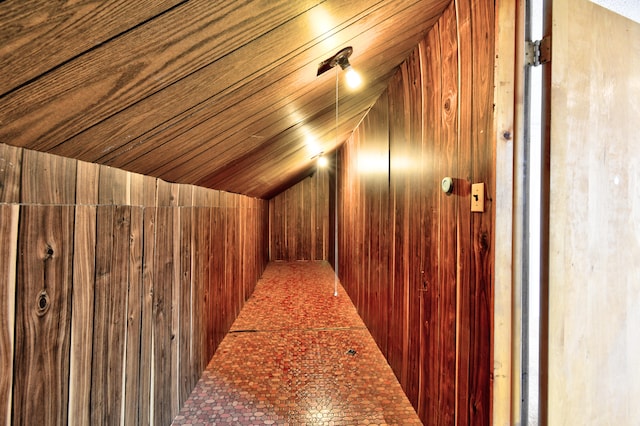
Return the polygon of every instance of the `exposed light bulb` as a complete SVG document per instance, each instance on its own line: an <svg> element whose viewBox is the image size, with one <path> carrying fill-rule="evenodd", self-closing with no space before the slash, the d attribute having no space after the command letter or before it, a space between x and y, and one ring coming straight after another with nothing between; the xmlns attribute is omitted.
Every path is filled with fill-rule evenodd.
<svg viewBox="0 0 640 426"><path fill-rule="evenodd" d="M319 157L318 158L318 166L321 167L325 167L328 165L328 161L326 157L322 156L321 156Z"/></svg>
<svg viewBox="0 0 640 426"><path fill-rule="evenodd" d="M353 89L357 88L361 85L362 81L362 80L358 72L357 72L350 66L348 66L345 71L346 71L346 81L348 86Z"/></svg>

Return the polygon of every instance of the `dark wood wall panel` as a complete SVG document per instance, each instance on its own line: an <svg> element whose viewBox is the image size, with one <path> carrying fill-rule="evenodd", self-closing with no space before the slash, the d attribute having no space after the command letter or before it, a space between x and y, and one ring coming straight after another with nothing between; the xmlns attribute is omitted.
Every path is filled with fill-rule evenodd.
<svg viewBox="0 0 640 426"><path fill-rule="evenodd" d="M329 260L329 251L333 249L329 247L329 170L319 168L314 174L274 197L269 202L270 232L270 260Z"/></svg>
<svg viewBox="0 0 640 426"><path fill-rule="evenodd" d="M129 285L127 299L125 374L124 405L124 419L130 419L133 424L138 416L138 397L141 386L141 352L143 297L143 272L144 226L143 222L144 208L132 206L130 210L130 235L129 258Z"/></svg>
<svg viewBox="0 0 640 426"><path fill-rule="evenodd" d="M54 425L67 423L70 341L71 295L73 244L73 227L74 219L72 206L43 206L27 205L21 207L18 240L18 268L16 282L15 338L13 392L13 424L26 424Z"/></svg>
<svg viewBox="0 0 640 426"><path fill-rule="evenodd" d="M155 253L156 241L155 237L157 214L157 209L153 207L143 208L143 222L142 226L143 238L142 280L141 321L140 381L139 383L140 389L138 397L138 425L144 425L151 424L151 396L153 389L152 375L153 339L153 297L155 282ZM152 184L143 179L141 191L144 194L141 199L152 202L145 206L156 206L156 181ZM129 419L134 425L136 419Z"/></svg>
<svg viewBox="0 0 640 426"><path fill-rule="evenodd" d="M74 237L74 283L86 283L74 287L72 301L71 347L69 389L69 424L89 424L91 419L90 402L91 390L93 334L94 290L93 281L95 276L96 240L96 206L76 206Z"/></svg>
<svg viewBox="0 0 640 426"><path fill-rule="evenodd" d="M492 299L492 233L494 216L491 204L493 187L494 149L492 144L493 6L492 1L462 1L451 4L390 81L385 93L373 107L349 140L337 153L338 211L338 272L343 284L424 423L431 425L468 424L490 424ZM488 201L484 214L470 213L470 188L474 182L485 182ZM446 196L440 189L440 180L446 176L454 178L454 193ZM375 173L377 151L387 166Z"/></svg>
<svg viewBox="0 0 640 426"><path fill-rule="evenodd" d="M12 405L11 397L13 381L13 371L15 319L16 267L19 206L0 204L0 282L4 283L0 287L0 371L4 372L0 376L0 419L9 419L11 415Z"/></svg>
<svg viewBox="0 0 640 426"><path fill-rule="evenodd" d="M5 203L18 203L20 200L20 182L22 162L23 150L9 145L0 144L0 181L2 184L0 187L0 202Z"/></svg>
<svg viewBox="0 0 640 426"><path fill-rule="evenodd" d="M268 260L268 201L186 185L177 185L111 168L0 145L0 188L6 189L0 202L0 273L2 278L0 314L0 361L3 373L0 383L0 422L19 424L117 424L123 417L126 424L170 424L253 289Z"/></svg>
<svg viewBox="0 0 640 426"><path fill-rule="evenodd" d="M109 205L97 207L96 256L96 276L94 285L93 336L93 346L94 350L91 369L92 373L91 384L91 424L112 424L119 421L122 408L122 379L124 364L123 354L125 345L127 310L128 269L129 251L130 219L130 207Z"/></svg>
<svg viewBox="0 0 640 426"><path fill-rule="evenodd" d="M460 238L466 240L472 248L465 253L466 258L461 258L461 262L467 262L469 274L463 279L470 284L461 288L460 298L462 306L469 307L461 317L460 328L470 330L465 342L461 339L461 346L469 346L468 355L459 358L459 370L461 374L468 372L466 376L469 398L465 401L459 400L460 414L470 424L478 424L476 419L489 418L491 414L491 400L492 352L479 350L492 342L493 318L493 275L494 253L493 249L495 208L492 201L495 190L495 150L493 146L493 108L494 84L493 57L495 49L493 31L495 19L494 3L489 1L477 2L470 0L459 0L459 20L471 22L461 33L460 56L464 68L471 76L466 79L471 83L461 87L461 98L465 103L461 106L469 111L471 138L461 139L459 152L466 153L466 157L461 155L460 164L468 164L465 170L470 170L466 180L468 192L472 183L485 181L485 214L471 214L466 210L469 220L463 220L469 227ZM464 376L457 379L462 382Z"/></svg>

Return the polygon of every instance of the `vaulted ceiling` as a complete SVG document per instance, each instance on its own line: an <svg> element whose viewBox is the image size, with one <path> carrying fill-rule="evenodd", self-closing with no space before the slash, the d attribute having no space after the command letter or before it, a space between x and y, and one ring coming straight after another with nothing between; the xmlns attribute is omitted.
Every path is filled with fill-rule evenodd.
<svg viewBox="0 0 640 426"><path fill-rule="evenodd" d="M100 1L0 0L0 142L115 167L176 182L194 184L268 199L306 175L315 167L313 157L318 151L331 152L347 138L387 85L388 80L436 20L450 0L279 0L245 1L177 0ZM343 86L342 72L332 70L316 77L319 63L346 46L354 47L350 61L363 77L364 85L355 92ZM337 128L336 123L336 76L340 77Z"/></svg>

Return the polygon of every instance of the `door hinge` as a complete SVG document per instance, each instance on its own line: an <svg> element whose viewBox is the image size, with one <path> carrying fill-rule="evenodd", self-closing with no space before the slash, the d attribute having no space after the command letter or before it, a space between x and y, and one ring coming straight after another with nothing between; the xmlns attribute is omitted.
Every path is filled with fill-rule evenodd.
<svg viewBox="0 0 640 426"><path fill-rule="evenodd" d="M525 47L525 64L529 66L538 66L547 63L551 61L551 36L545 36L542 40L532 41L527 41Z"/></svg>

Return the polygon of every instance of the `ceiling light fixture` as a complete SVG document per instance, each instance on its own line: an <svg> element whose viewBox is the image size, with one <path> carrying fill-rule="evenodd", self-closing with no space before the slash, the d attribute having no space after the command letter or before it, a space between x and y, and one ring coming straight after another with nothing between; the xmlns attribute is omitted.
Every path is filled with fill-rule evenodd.
<svg viewBox="0 0 640 426"><path fill-rule="evenodd" d="M360 76L352 67L348 59L353 52L353 48L350 46L344 48L336 53L335 55L321 62L318 67L317 76L318 76L338 65L346 72L346 80L349 87L356 88L361 84L362 80Z"/></svg>

